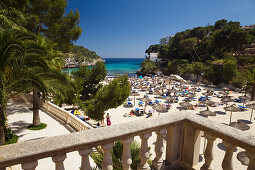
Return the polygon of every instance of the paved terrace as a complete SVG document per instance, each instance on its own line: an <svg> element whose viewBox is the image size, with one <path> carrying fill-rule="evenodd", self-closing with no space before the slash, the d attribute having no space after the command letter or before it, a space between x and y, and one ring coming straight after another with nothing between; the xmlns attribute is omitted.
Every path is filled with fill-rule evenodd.
<svg viewBox="0 0 255 170"><path fill-rule="evenodd" d="M12 103L8 103L8 124L15 134L17 134L19 138L19 143L30 141L38 139L43 139L48 137L52 137L60 135L69 134L77 131L74 130L74 129L67 125L65 123L54 116L48 114L41 110L40 111L40 116L41 122L46 123L47 127L44 129L37 131L28 130L26 127L32 123L32 111L28 109L33 107L29 104L20 104L13 102ZM76 169L78 170L80 166L81 159L77 151L73 152L71 152L67 154L67 160L66 158L65 165L66 169ZM45 170L54 169L55 165L52 161L52 159L50 158L47 158L39 160L39 164L37 168L35 169L40 170ZM18 169L21 169L19 165L14 168ZM94 165L93 161L91 160L92 165Z"/></svg>

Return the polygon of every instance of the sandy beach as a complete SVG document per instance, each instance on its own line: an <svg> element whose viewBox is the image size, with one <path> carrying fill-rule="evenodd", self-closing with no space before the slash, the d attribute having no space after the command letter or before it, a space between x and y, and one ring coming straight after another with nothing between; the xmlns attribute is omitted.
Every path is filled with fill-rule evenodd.
<svg viewBox="0 0 255 170"><path fill-rule="evenodd" d="M43 112L40 112L41 120L49 125L46 129L39 131L30 131L24 128L32 122L32 111L28 111L28 106L20 105L9 103L8 106L8 123L14 132L18 134L19 138L19 142L64 134L73 132L69 128L59 122L50 116ZM150 116L145 114L141 116L134 116L136 115L129 116L130 110L137 110L135 108L144 109L144 102L140 107L138 104L143 97L146 96L150 99L153 104L156 100L160 104L166 105L169 103L163 98L154 94L148 94L148 92L136 87L143 85L148 86L153 83L151 79L141 79L131 80L132 85L132 91L135 91L140 95L136 96L130 96L128 102L132 103L135 106L129 107L124 107L125 103L115 109L110 109L105 113L109 113L112 125L141 119L150 119ZM213 87L209 87L213 91L213 95L208 97L210 100L216 102L217 106L208 108L213 112L216 113L216 116L210 116L207 118L222 123L229 124L230 118L230 112L224 110L225 105L221 101L222 98L217 97L223 90ZM195 92L194 100L190 102L193 105L199 106L194 108L194 110L187 110L192 114L199 114L199 112L208 109L203 103L199 103L198 100L203 93L209 91L207 86L192 83L186 83L186 90L190 89L194 86L202 91ZM247 110L232 113L232 122L241 121L248 125L250 129L247 131L253 135L255 131L254 120L254 116L250 122L251 109L245 109ZM225 153L223 144L221 139L216 139L214 146L214 150L215 157L212 164L214 168L220 170L222 161ZM178 96L179 101L176 103L170 103L171 107L168 111L160 114L152 108L154 107L147 104L146 113L152 112L152 117L159 116L163 114L172 114L170 113L185 109L178 104L183 101L186 97ZM66 169L73 169L68 162L75 160L75 164L71 163L78 168L80 163L80 157L77 152L67 153L67 157L71 157L75 159L66 159L65 161ZM244 149L238 148L234 151L233 161L235 169L239 169L242 170L248 167L243 165L236 158L237 154ZM148 141L151 148L150 152L152 155L150 159L154 159L155 155L154 152L156 137L154 131ZM54 165L53 162L48 158L39 161L39 165L37 169L45 169L44 164L53 169ZM205 138L201 137L200 158L200 162L196 168L198 169L204 164L203 151ZM163 91L164 95L169 89L178 88L179 84L177 81L172 85L166 85ZM232 99L236 99L244 94L232 91L228 91L229 95ZM156 90L158 86L163 86L163 79L157 78L157 86L151 89L152 91ZM244 103L233 102L228 102L228 106L233 104L242 106ZM134 140L140 143L140 138L136 136ZM248 101L245 103L253 103ZM135 97L135 103L133 102ZM45 162L51 162L49 164Z"/></svg>

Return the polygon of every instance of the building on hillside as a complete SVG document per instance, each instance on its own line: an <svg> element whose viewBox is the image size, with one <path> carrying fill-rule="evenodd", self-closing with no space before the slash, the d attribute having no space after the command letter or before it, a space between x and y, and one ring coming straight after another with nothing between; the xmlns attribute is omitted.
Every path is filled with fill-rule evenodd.
<svg viewBox="0 0 255 170"><path fill-rule="evenodd" d="M171 36L167 36L165 37L160 39L160 44L163 45L170 43L169 42L172 37Z"/></svg>
<svg viewBox="0 0 255 170"><path fill-rule="evenodd" d="M255 24L252 25L243 27L240 28L245 30L250 29L255 29Z"/></svg>
<svg viewBox="0 0 255 170"><path fill-rule="evenodd" d="M149 54L150 58L150 61L157 62L161 60L158 58L158 53L151 53Z"/></svg>

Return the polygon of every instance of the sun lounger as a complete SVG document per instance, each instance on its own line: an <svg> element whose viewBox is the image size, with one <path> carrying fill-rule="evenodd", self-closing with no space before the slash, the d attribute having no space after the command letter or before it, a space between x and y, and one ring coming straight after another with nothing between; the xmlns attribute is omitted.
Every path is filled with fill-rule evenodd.
<svg viewBox="0 0 255 170"><path fill-rule="evenodd" d="M240 105L238 105L238 108L243 111L248 109L247 108L247 107Z"/></svg>

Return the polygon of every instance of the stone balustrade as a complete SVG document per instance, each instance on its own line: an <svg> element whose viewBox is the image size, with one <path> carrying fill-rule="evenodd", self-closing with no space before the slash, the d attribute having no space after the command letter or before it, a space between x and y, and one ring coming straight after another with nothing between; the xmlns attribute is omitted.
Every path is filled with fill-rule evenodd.
<svg viewBox="0 0 255 170"><path fill-rule="evenodd" d="M42 106L42 109L49 114L50 114L56 117L68 125L70 125L74 130L79 131L85 130L87 129L91 129L92 127L85 122L81 120L69 112L49 102L44 102Z"/></svg>
<svg viewBox="0 0 255 170"><path fill-rule="evenodd" d="M149 157L148 146L148 140L154 131L157 137L155 143L155 157L151 164L156 170L171 169L194 169L198 163L201 136L201 132L204 132L204 137L208 140L204 156L205 162L201 169L213 169L212 164L214 160L213 151L213 145L216 138L220 138L225 146L226 150L223 160L217 163L222 165L222 170L232 170L233 151L237 146L245 149L250 160L248 170L255 170L255 137L250 134L217 122L184 111L180 112L170 113L156 117L114 125L107 127L87 130L69 134L30 141L0 147L0 170L3 170L9 166L20 164L24 170L32 170L36 169L39 159L50 157L55 164L56 170L65 170L63 162L66 158L66 153L78 150L81 157L81 170L86 170L91 169L88 159L93 147L100 146L104 151L102 166L102 170L112 170L113 166L110 151L115 141L121 141L123 145L122 165L124 170L129 170L132 162L130 150L130 144L134 139L135 135L141 137L141 145L140 154L141 162L137 168L145 170L152 168L146 163ZM166 148L162 142L166 138ZM166 157L161 153L166 152Z"/></svg>

